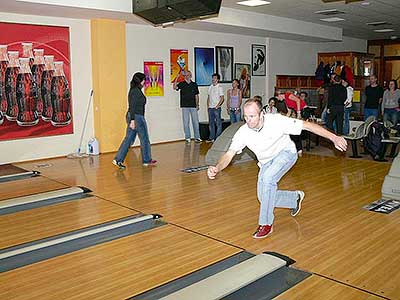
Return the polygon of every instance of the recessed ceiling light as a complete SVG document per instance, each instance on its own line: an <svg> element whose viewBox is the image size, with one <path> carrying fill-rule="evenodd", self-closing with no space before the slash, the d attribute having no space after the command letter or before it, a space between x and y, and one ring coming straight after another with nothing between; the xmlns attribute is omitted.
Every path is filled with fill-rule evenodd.
<svg viewBox="0 0 400 300"><path fill-rule="evenodd" d="M322 10L314 12L316 14L328 15L332 15L343 14L345 13L336 9L329 9L327 10Z"/></svg>
<svg viewBox="0 0 400 300"><path fill-rule="evenodd" d="M385 21L378 21L376 22L372 22L366 23L366 25L373 26L387 25L391 25L391 24Z"/></svg>
<svg viewBox="0 0 400 300"><path fill-rule="evenodd" d="M397 36L391 36L390 39L394 40L398 38Z"/></svg>
<svg viewBox="0 0 400 300"><path fill-rule="evenodd" d="M321 19L319 20L326 22L334 22L343 21L346 19L335 17L330 17L332 18L327 18Z"/></svg>
<svg viewBox="0 0 400 300"><path fill-rule="evenodd" d="M370 5L370 2L364 1L360 3L362 6L366 6Z"/></svg>
<svg viewBox="0 0 400 300"><path fill-rule="evenodd" d="M237 4L242 5L254 7L254 6L258 6L270 4L272 2L261 0L246 0L248 1L243 1L237 2Z"/></svg>
<svg viewBox="0 0 400 300"><path fill-rule="evenodd" d="M374 32L382 33L389 32L393 32L394 30L395 29L391 29L387 28L388 29L375 29Z"/></svg>

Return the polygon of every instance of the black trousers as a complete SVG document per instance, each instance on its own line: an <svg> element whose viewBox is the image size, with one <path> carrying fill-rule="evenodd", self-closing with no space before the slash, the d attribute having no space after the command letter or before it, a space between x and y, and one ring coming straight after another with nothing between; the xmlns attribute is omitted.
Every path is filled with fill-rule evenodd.
<svg viewBox="0 0 400 300"><path fill-rule="evenodd" d="M333 124L335 121L336 125L336 133L339 135L343 135L343 131L344 111L344 106L331 106L329 109L328 119L328 123L327 125L329 129L334 130Z"/></svg>

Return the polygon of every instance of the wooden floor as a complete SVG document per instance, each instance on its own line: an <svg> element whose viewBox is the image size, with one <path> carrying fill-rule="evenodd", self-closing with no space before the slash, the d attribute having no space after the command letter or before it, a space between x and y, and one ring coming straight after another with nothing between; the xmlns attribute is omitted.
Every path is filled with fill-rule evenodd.
<svg viewBox="0 0 400 300"><path fill-rule="evenodd" d="M310 278L283 294L277 299L400 299L400 211L385 215L366 211L361 207L380 198L381 182L391 166L387 163L349 159L342 156L322 156L305 154L281 181L280 189L303 189L306 194L301 213L295 218L291 217L288 210L278 208L275 213L274 234L263 240L254 240L251 236L257 225L259 205L256 196L256 183L258 168L253 161L230 166L214 181L208 180L204 171L189 174L181 172L182 168L204 165L204 157L209 145L204 143L187 145L181 142L152 146L153 157L160 161L156 167L142 167L138 148L130 151L126 163L128 168L123 172L111 164L113 154L79 159L62 158L17 164L18 167L42 172L40 177L43 182L33 185L5 186L12 183L0 183L0 199L6 199L6 195L27 190L29 194L48 187L49 181L64 186L85 186L92 190L96 198L76 201L0 217L0 243L2 247L40 238L141 212L161 214L169 225L115 241L82 250L8 272L0 275L0 299L124 299L205 266L244 249L254 253L273 251L288 255L297 261L295 267L314 273ZM49 227L44 229L45 221Z"/></svg>

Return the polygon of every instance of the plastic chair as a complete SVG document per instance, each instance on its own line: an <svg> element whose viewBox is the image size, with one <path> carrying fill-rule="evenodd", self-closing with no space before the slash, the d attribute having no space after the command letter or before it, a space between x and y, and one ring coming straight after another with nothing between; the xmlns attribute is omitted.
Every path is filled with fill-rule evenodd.
<svg viewBox="0 0 400 300"><path fill-rule="evenodd" d="M349 157L354 158L360 158L363 157L358 154L357 144L357 141L362 139L365 135L364 136L365 128L365 124L367 123L361 123L355 130L354 132L346 136L344 136L344 138L351 141L352 149L352 155Z"/></svg>

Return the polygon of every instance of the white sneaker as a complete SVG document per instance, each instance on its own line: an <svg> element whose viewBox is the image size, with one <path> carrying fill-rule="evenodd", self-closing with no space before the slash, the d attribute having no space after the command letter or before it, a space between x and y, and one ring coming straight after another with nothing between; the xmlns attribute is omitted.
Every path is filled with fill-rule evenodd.
<svg viewBox="0 0 400 300"><path fill-rule="evenodd" d="M191 143L191 139L189 138L187 139L185 139L186 144L187 143Z"/></svg>
<svg viewBox="0 0 400 300"><path fill-rule="evenodd" d="M305 196L305 193L302 191L297 191L298 195L297 203L297 207L296 208L292 208L291 211L291 216L295 217L300 211L301 209L301 204Z"/></svg>

